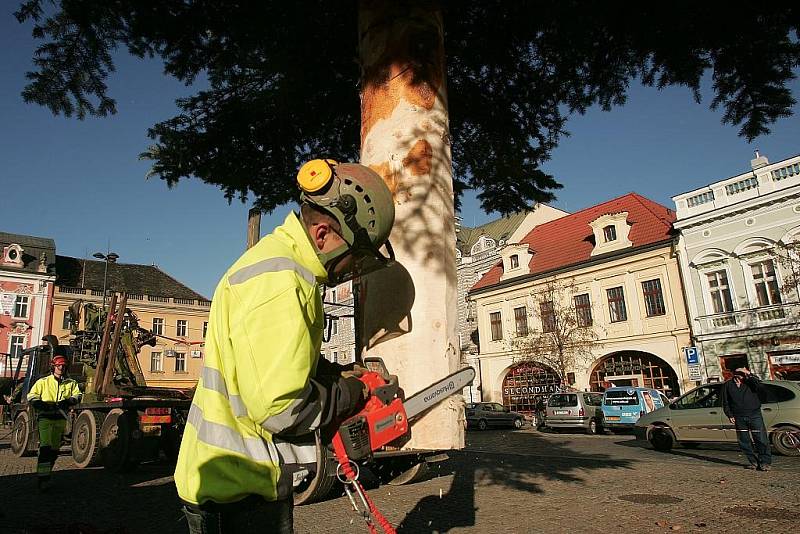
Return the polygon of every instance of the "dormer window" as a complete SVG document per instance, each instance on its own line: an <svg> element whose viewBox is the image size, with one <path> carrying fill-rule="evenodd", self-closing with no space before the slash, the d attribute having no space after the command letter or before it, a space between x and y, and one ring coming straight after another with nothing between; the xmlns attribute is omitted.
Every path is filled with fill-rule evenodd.
<svg viewBox="0 0 800 534"><path fill-rule="evenodd" d="M522 276L530 273L529 265L533 257L533 253L528 244L510 244L503 248L500 253L502 260L502 264L503 272L500 280L504 280L508 278Z"/></svg>
<svg viewBox="0 0 800 534"><path fill-rule="evenodd" d="M593 256L607 253L634 246L629 237L631 226L627 219L629 212L620 212L616 213L608 213L600 216L589 223L593 233L595 246L591 254Z"/></svg>
<svg viewBox="0 0 800 534"><path fill-rule="evenodd" d="M22 267L24 265L22 256L24 251L20 245L16 244L12 244L4 248L3 253L3 257L2 259L4 264L9 265Z"/></svg>

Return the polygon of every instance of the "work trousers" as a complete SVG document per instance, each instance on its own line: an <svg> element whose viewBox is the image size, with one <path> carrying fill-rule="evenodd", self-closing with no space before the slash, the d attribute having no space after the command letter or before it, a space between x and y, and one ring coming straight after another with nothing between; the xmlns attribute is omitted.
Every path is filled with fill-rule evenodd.
<svg viewBox="0 0 800 534"><path fill-rule="evenodd" d="M735 426L739 445L742 451L752 465L759 466L770 465L772 460L771 455L770 445L762 415L760 411L751 415L739 416L735 416Z"/></svg>
<svg viewBox="0 0 800 534"><path fill-rule="evenodd" d="M39 441L39 449L37 461L37 475L40 481L44 481L49 479L55 462L58 456L64 431L67 421L61 418L55 419L51 419L40 417L38 421Z"/></svg>
<svg viewBox="0 0 800 534"><path fill-rule="evenodd" d="M234 534L253 532L284 534L293 534L293 503L291 499L276 501L265 501L262 496L252 495L244 500L228 504L206 503L199 505L184 503L183 510L187 520L190 534Z"/></svg>

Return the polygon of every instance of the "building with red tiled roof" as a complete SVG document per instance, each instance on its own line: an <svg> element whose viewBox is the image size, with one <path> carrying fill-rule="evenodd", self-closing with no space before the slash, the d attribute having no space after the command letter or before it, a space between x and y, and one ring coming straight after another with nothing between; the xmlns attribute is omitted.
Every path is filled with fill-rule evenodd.
<svg viewBox="0 0 800 534"><path fill-rule="evenodd" d="M634 249L641 247L670 241L672 237L672 224L675 220L675 212L636 193L629 193L622 196L595 206L590 207L568 216L562 217L536 227L519 242L528 245L533 254L529 262L527 274L535 277L551 272L592 261L603 261L608 254L613 254L620 249L611 249L604 253L593 255L597 237L592 230L590 223L602 216L611 216L624 212L628 214L627 221L631 226L628 237ZM472 292L498 284L504 273L502 263L498 263L472 287ZM626 246L625 251L630 252Z"/></svg>
<svg viewBox="0 0 800 534"><path fill-rule="evenodd" d="M478 325L483 400L501 402L517 411L531 412L538 397L567 388L600 391L612 384L647 386L674 395L691 385L685 363L681 361L682 348L691 344L677 261L673 252L675 212L636 193L630 193L534 227L519 243L506 245L498 262L470 289L469 298L475 305ZM568 337L579 331L583 344ZM551 331L555 323L566 332ZM567 356L553 359L556 352ZM562 340L555 344L550 341L556 337Z"/></svg>

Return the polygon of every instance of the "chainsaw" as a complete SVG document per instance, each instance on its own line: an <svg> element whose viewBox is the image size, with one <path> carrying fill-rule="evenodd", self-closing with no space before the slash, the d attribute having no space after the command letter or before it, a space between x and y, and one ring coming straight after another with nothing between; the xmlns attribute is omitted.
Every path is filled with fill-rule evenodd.
<svg viewBox="0 0 800 534"><path fill-rule="evenodd" d="M367 370L359 378L368 388L370 393L366 404L362 410L342 423L333 441L334 449L338 446L343 448L350 460L358 461L371 459L374 452L394 442L399 445L410 437L410 422L451 395L462 391L475 378L475 370L470 367L462 369L426 387L409 398L405 400L396 375L389 374L381 358L369 357L363 361Z"/></svg>
<svg viewBox="0 0 800 534"><path fill-rule="evenodd" d="M396 534L394 529L368 496L358 480L359 475L356 461L371 460L374 452L389 444L400 446L410 438L410 422L451 395L459 392L475 378L474 368L464 368L430 385L407 399L399 385L397 376L389 374L381 358L370 357L363 359L367 370L358 378L370 389L367 402L361 411L343 422L333 440L333 447L338 462L337 477L344 485L345 491L355 511L360 514L373 534L377 534L376 521L386 534Z"/></svg>

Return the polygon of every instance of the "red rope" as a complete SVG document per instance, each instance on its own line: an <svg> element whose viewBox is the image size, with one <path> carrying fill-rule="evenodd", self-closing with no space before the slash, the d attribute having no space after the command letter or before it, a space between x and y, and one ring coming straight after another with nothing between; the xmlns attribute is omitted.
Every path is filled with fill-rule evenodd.
<svg viewBox="0 0 800 534"><path fill-rule="evenodd" d="M347 456L344 446L338 433L333 440L334 450L338 461L341 466L343 471L347 478L349 483L356 485L360 490L369 507L370 512L377 520L385 534L396 534L396 531L391 524L379 511L374 503L369 497L363 487L357 479L357 475L352 469L350 460ZM370 530L371 534L379 534L373 523L368 522L368 526Z"/></svg>

